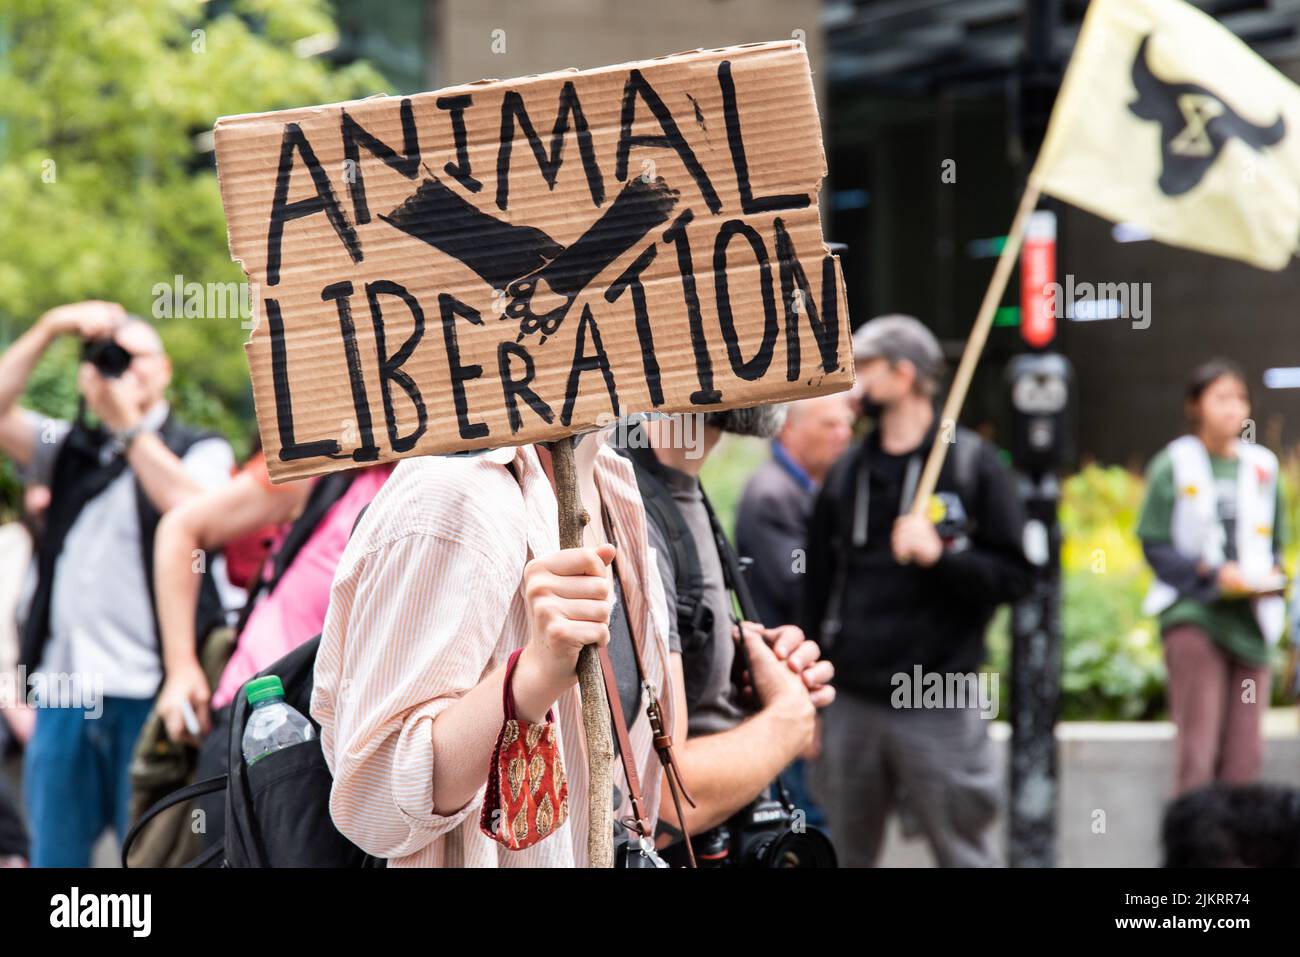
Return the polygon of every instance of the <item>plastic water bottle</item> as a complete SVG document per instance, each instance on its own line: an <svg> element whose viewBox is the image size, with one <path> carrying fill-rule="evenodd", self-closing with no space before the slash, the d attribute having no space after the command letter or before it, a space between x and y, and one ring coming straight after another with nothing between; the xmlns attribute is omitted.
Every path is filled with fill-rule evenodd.
<svg viewBox="0 0 1300 957"><path fill-rule="evenodd" d="M271 753L312 740L316 734L311 723L295 709L287 704L281 680L276 675L251 680L245 687L245 694L251 709L242 740L242 752L246 764L250 765Z"/></svg>

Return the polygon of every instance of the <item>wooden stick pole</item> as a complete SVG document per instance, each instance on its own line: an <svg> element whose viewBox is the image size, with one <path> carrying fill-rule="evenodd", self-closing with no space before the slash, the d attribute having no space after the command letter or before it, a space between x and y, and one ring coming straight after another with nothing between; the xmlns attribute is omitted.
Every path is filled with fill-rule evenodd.
<svg viewBox="0 0 1300 957"><path fill-rule="evenodd" d="M941 414L940 425L917 486L911 509L913 515L925 515L929 498L933 493L950 445L955 439L955 428L977 364L987 340L994 316L1021 247L1028 220L1037 205L1041 191L1035 179L1031 176L1021 200L970 334Z"/></svg>
<svg viewBox="0 0 1300 957"><path fill-rule="evenodd" d="M609 706L602 675L598 652L594 646L585 646L579 655L578 670L588 767L588 867L608 868L613 866L613 776L614 754ZM577 548L583 545L584 528L590 517L581 504L574 457L575 437L567 437L547 444L550 450L558 505L560 548Z"/></svg>

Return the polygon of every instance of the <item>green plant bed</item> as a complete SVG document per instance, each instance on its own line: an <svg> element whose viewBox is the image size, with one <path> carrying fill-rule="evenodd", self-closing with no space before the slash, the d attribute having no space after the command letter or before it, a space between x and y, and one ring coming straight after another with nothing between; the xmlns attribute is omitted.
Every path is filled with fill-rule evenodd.
<svg viewBox="0 0 1300 957"><path fill-rule="evenodd" d="M1064 480L1061 501L1064 646L1062 650L1061 718L1065 720L1146 720L1166 717L1166 671L1156 622L1140 610L1152 578L1135 532L1144 489L1144 478L1122 468L1089 465ZM767 454L765 443L726 437L709 459L702 478L728 530L734 530L734 511L746 479ZM995 617L988 634L989 655L986 669L1000 673L1001 714L1011 713L1009 612L1004 607ZM1290 704L1280 681L1287 647L1278 652L1271 698L1274 705ZM1287 488L1300 488L1300 458L1287 461ZM1288 496L1287 512L1295 529L1296 497ZM1295 546L1288 554L1288 568L1295 568Z"/></svg>

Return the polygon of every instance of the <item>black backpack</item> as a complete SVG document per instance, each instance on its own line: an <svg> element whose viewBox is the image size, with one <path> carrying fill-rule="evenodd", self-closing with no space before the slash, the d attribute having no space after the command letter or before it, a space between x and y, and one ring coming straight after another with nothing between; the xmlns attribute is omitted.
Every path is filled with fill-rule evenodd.
<svg viewBox="0 0 1300 957"><path fill-rule="evenodd" d="M122 864L126 868L132 843L148 822L167 809L207 794L225 791L225 832L223 841L207 849L185 867L316 867L345 868L386 866L384 861L367 854L336 830L328 808L332 781L320 742L320 727L310 715L314 665L320 639L317 635L261 672L257 677L276 675L284 686L286 703L308 719L317 735L311 740L268 755L248 767L242 756L242 736L250 709L242 690L231 704L228 773L183 787L150 807L128 832L122 848Z"/></svg>
<svg viewBox="0 0 1300 957"><path fill-rule="evenodd" d="M664 537L674 573L675 612L684 655L703 648L711 638L714 620L713 612L704 602L705 585L700 559L692 533L663 479L664 468L655 455L640 425L636 424L628 431L626 444L612 447L631 462L648 522L658 528Z"/></svg>
<svg viewBox="0 0 1300 957"><path fill-rule="evenodd" d="M249 710L242 688L230 705L225 772L178 789L152 805L131 828L122 846L122 864L126 868L130 848L139 832L154 818L168 809L206 795L224 792L224 836L185 866L190 867L386 867L385 861L370 856L345 838L334 825L328 809L332 780L320 743L320 728L309 712L314 682L314 666L320 640L317 634L254 677L278 676L284 688L286 703L308 719L317 735L310 741L264 757L249 769L242 757L242 737ZM271 563L253 586L236 630L241 631L260 591L271 592L321 519L346 491L355 475L336 472L320 480ZM355 518L354 530L367 509L365 505Z"/></svg>

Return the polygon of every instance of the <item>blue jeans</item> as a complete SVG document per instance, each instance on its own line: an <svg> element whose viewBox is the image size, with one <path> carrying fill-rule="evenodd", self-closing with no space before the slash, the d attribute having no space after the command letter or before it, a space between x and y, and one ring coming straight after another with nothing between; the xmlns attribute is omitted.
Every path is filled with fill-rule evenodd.
<svg viewBox="0 0 1300 957"><path fill-rule="evenodd" d="M120 843L129 827L129 768L136 742L154 700L103 696L99 703L103 712L97 717L86 716L94 713L80 707L37 707L35 727L24 757L24 793L32 844L31 865L38 867L89 867L92 849L106 827L113 827Z"/></svg>

